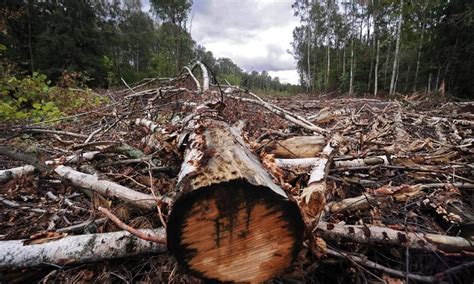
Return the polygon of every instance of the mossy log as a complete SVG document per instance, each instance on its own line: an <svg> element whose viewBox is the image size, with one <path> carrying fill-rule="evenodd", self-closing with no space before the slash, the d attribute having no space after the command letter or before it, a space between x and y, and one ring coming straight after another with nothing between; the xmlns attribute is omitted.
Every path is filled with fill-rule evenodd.
<svg viewBox="0 0 474 284"><path fill-rule="evenodd" d="M206 113L206 117L196 115L187 125L192 132L187 138L187 146L184 159L178 180L178 197L173 206L167 226L167 242L169 250L189 273L208 280L246 282L260 282L280 274L291 265L293 259L297 256L303 237L303 223L297 204L289 200L285 192L273 182L271 177L264 169L255 155L249 150L237 129L209 115L210 109L203 108L197 113Z"/></svg>

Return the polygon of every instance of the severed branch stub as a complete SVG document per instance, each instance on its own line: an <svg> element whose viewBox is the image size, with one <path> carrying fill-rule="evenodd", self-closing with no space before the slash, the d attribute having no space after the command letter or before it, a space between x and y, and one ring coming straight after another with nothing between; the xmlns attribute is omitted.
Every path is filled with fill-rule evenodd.
<svg viewBox="0 0 474 284"><path fill-rule="evenodd" d="M271 177L264 169L257 158L247 147L238 130L219 120L217 112L206 105L197 107L194 117L188 122L187 127L191 132L187 138L187 147L178 180L178 198L173 205L167 226L167 239L168 249L188 272L208 280L225 281L262 282L283 272L297 255L302 241L304 227L300 213L296 204L290 200L285 192L273 182Z"/></svg>
<svg viewBox="0 0 474 284"><path fill-rule="evenodd" d="M319 158L311 171L307 187L303 189L299 198L299 204L305 220L306 226L311 230L318 221L321 213L326 205L327 193L326 178L329 171L334 153L340 142L341 138L339 134L335 134L331 140L327 144L324 148Z"/></svg>

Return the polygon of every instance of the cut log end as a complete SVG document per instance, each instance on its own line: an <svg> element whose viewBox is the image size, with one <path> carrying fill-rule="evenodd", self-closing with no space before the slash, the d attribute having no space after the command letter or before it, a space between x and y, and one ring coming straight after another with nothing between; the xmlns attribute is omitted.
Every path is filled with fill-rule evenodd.
<svg viewBox="0 0 474 284"><path fill-rule="evenodd" d="M235 181L214 185L199 189L178 199L174 206L169 219L167 236L168 248L182 266L191 273L203 278L221 281L256 282L261 282L279 274L289 267L292 261L298 254L303 236L303 227L299 210L295 204L276 194L271 190L262 186L254 186L242 180Z"/></svg>

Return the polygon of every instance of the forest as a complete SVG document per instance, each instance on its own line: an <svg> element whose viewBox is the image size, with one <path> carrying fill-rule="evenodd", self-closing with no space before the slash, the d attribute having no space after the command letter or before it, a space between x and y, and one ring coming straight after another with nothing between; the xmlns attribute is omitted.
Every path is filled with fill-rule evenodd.
<svg viewBox="0 0 474 284"><path fill-rule="evenodd" d="M121 77L127 82L132 83L151 77L172 77L184 66L195 60L199 59L204 62L217 74L218 80L254 89L270 89L280 91L290 90L292 86L281 84L277 78L271 78L266 71L260 73L250 70L244 71L229 58L215 58L212 53L196 43L188 32L191 22L189 18L192 1L183 0L177 1L151 1L151 12L143 11L141 0L109 1L92 0L74 1L15 1L7 0L2 2L0 30L0 39L2 60L7 60L9 66L2 66L2 78L8 73L21 76L30 75L36 72L56 81L66 72L80 72L87 77L87 84L93 87L107 87L122 84Z"/></svg>
<svg viewBox="0 0 474 284"><path fill-rule="evenodd" d="M297 0L293 5L295 15L299 16L302 24L294 30L293 52L296 59L302 84L309 90L317 92L326 92L336 90L350 94L365 93L377 95L379 92L391 94L397 93L444 91L458 97L472 98L474 87L472 78L474 46L473 34L474 24L474 4L470 0L447 1L440 0L400 1L375 0L353 1L315 1Z"/></svg>
<svg viewBox="0 0 474 284"><path fill-rule="evenodd" d="M474 276L474 109L473 90L474 2L466 0L266 0L1 0L0 5L0 283L424 283L472 283ZM221 50L202 38L213 36Z"/></svg>

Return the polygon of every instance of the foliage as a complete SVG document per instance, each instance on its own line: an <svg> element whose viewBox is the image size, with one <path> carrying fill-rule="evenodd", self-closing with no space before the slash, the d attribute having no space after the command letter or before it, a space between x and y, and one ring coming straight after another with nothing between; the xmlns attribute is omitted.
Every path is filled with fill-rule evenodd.
<svg viewBox="0 0 474 284"><path fill-rule="evenodd" d="M313 1L295 0L293 7L296 16L300 17L301 24L293 30L293 54L296 60L301 83L316 92L322 92L334 90L347 91L351 88L356 92L363 93L383 90L388 92L392 84L394 91L400 92L417 91L435 91L445 86L447 91L458 96L472 96L474 85L471 76L474 65L473 51L474 47L473 25L474 5L472 1L466 0L453 1L439 0L424 0L418 1L396 0L350 1L317 0ZM399 52L396 47L397 38L400 38ZM377 57L380 61L376 69ZM375 87L376 75L378 80Z"/></svg>
<svg viewBox="0 0 474 284"><path fill-rule="evenodd" d="M32 119L35 121L39 121L45 119L57 118L63 115L55 103L51 100L55 92L56 92L55 87L50 87L50 81L48 81L46 76L35 73L31 76L28 76L20 80L15 77L6 77L1 79L0 84L0 91L1 95L0 106L0 118L4 120L11 120Z"/></svg>
<svg viewBox="0 0 474 284"><path fill-rule="evenodd" d="M64 73L60 81L59 86L51 86L51 81L47 79L46 75L35 72L32 76L27 76L21 79L14 76L2 76L0 79L0 120L9 120L13 121L20 120L30 120L35 122L54 119L64 116L65 112L73 112L85 107L95 106L102 103L102 99L94 95L88 90L77 89L71 88L83 86L86 79L82 74L74 73Z"/></svg>
<svg viewBox="0 0 474 284"><path fill-rule="evenodd" d="M196 59L203 61L212 69L221 83L239 84L247 88L266 90L288 90L289 87L270 77L266 71L247 73L228 58L215 58L211 52L196 44L187 30L188 18L192 4L191 0L162 0L150 1L151 9L156 18L150 13L142 11L141 1L137 0L103 1L87 0L70 1L66 0L22 1L4 0L0 12L0 42L9 47L4 53L0 50L10 62L15 62L21 74L37 72L46 75L54 82L64 87L61 81L74 74L87 74L89 78L87 85L107 87L121 82L121 78L130 83L149 77L172 77L179 73L184 65ZM62 105L61 110L68 106Z"/></svg>

